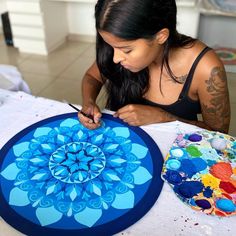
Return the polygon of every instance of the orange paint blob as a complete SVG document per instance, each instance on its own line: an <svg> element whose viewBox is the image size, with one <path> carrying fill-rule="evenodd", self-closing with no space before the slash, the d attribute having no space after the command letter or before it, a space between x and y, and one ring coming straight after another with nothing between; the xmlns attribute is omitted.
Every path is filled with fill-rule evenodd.
<svg viewBox="0 0 236 236"><path fill-rule="evenodd" d="M233 171L231 165L228 163L223 162L219 162L212 166L211 167L209 171L213 176L224 181L228 181L233 173Z"/></svg>
<svg viewBox="0 0 236 236"><path fill-rule="evenodd" d="M236 189L236 180L232 180L232 177L230 181L234 186Z"/></svg>

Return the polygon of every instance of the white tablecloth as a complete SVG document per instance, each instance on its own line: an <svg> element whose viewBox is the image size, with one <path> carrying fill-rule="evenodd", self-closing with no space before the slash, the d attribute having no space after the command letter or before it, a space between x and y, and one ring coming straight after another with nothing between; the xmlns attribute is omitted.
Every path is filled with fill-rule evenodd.
<svg viewBox="0 0 236 236"><path fill-rule="evenodd" d="M209 216L193 210L188 206L181 202L167 183L164 183L162 191L156 203L146 215L133 225L117 235L132 235L136 236L155 235L161 236L166 235L170 236L175 235L207 235L232 236L236 234L236 217L221 218L216 216ZM18 132L36 122L55 115L66 113L75 111L71 107L63 103L47 99L30 95L23 92L12 92L0 89L0 148ZM185 133L188 132L194 132L200 128L177 121L168 123L143 126L141 127L152 137L159 147L164 158L179 132ZM6 223L0 217L0 236L23 236L18 232ZM104 112L111 113L105 109Z"/></svg>
<svg viewBox="0 0 236 236"><path fill-rule="evenodd" d="M17 68L17 67L9 65L0 64L0 88L12 91L23 91L30 94L31 92L29 87L25 81L24 81L20 72Z"/></svg>

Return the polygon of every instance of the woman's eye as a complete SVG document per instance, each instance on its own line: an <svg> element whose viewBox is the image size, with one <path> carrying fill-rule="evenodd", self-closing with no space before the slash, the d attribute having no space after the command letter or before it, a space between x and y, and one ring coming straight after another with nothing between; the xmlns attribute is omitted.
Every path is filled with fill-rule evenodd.
<svg viewBox="0 0 236 236"><path fill-rule="evenodd" d="M133 50L128 50L123 52L126 54L128 54Z"/></svg>

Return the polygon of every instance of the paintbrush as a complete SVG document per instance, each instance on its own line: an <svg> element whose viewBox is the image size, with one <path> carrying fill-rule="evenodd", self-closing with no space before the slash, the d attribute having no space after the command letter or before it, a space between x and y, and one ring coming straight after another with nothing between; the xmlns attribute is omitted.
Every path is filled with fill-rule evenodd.
<svg viewBox="0 0 236 236"><path fill-rule="evenodd" d="M84 116L92 120L93 122L94 123L95 123L92 115L91 114L87 114L81 110L70 103L67 103L67 104L77 111L79 112Z"/></svg>

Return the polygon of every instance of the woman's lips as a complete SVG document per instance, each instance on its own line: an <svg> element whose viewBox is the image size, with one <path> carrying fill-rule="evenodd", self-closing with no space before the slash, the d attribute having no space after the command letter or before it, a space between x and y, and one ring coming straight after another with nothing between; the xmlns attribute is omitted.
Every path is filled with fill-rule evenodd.
<svg viewBox="0 0 236 236"><path fill-rule="evenodd" d="M127 69L131 67L127 66L129 65L121 64L123 67Z"/></svg>

